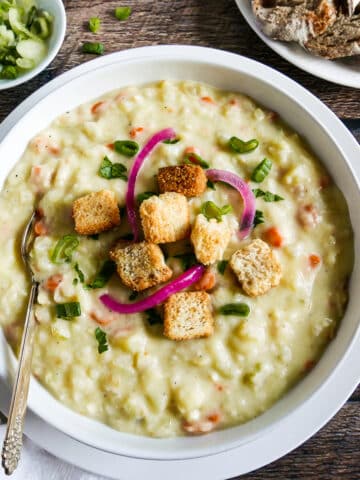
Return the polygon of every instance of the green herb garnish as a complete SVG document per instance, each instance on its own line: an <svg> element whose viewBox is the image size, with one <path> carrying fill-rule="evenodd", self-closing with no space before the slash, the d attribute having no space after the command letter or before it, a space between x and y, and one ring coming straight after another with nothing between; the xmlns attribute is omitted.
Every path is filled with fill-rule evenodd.
<svg viewBox="0 0 360 480"><path fill-rule="evenodd" d="M208 169L210 167L209 163L202 159L198 154L192 152L190 153L186 153L184 157L184 163L187 164L194 165L198 165L203 168L206 169Z"/></svg>
<svg viewBox="0 0 360 480"><path fill-rule="evenodd" d="M144 192L137 195L137 202L139 206L144 200L146 200L151 197L157 195L155 192L153 192L147 191L149 192Z"/></svg>
<svg viewBox="0 0 360 480"><path fill-rule="evenodd" d="M262 197L265 202L276 202L284 200L284 198L276 194L274 194L268 191L264 191L260 189L254 189L252 190L256 198L260 198Z"/></svg>
<svg viewBox="0 0 360 480"><path fill-rule="evenodd" d="M98 343L98 353L100 354L106 351L108 351L109 348L107 340L107 335L105 331L104 331L99 327L98 326L95 330L95 337Z"/></svg>
<svg viewBox="0 0 360 480"><path fill-rule="evenodd" d="M253 224L254 228L258 225L264 223L265 221L263 212L259 210L256 210Z"/></svg>
<svg viewBox="0 0 360 480"><path fill-rule="evenodd" d="M166 144L170 144L170 145L178 143L180 140L180 138L176 137L178 138L164 140L163 143Z"/></svg>
<svg viewBox="0 0 360 480"><path fill-rule="evenodd" d="M212 180L207 180L207 188L209 188L213 190L216 190L215 182L211 181Z"/></svg>
<svg viewBox="0 0 360 480"><path fill-rule="evenodd" d="M118 140L114 142L114 148L116 152L130 158L134 156L139 150L139 146L136 142L129 140Z"/></svg>
<svg viewBox="0 0 360 480"><path fill-rule="evenodd" d="M160 324L164 322L163 321L160 315L156 309L154 308L152 308L147 310L146 309L145 313L147 316L146 320L147 320L150 325Z"/></svg>
<svg viewBox="0 0 360 480"><path fill-rule="evenodd" d="M109 180L116 178L120 178L125 181L129 180L128 179L127 174L127 167L120 163L112 163L106 155L103 160L101 164L98 172L100 176Z"/></svg>
<svg viewBox="0 0 360 480"><path fill-rule="evenodd" d="M91 17L89 20L89 29L92 33L96 33L99 31L101 23L101 21L99 17Z"/></svg>
<svg viewBox="0 0 360 480"><path fill-rule="evenodd" d="M73 251L79 246L79 238L75 235L70 234L62 237L57 243L55 247L50 256L50 259L53 263L58 264L71 261Z"/></svg>
<svg viewBox="0 0 360 480"><path fill-rule="evenodd" d="M227 214L231 212L233 210L232 209L231 205L225 205L222 207L218 207L215 203L211 201L206 201L201 207L201 213L209 220L213 218L214 218L219 222L223 221L222 220L222 216Z"/></svg>
<svg viewBox="0 0 360 480"><path fill-rule="evenodd" d="M244 303L232 303L224 305L223 306L219 308L219 312L223 315L229 316L232 315L237 316L246 317L250 314L250 309L248 305Z"/></svg>
<svg viewBox="0 0 360 480"><path fill-rule="evenodd" d="M127 6L123 6L121 7L116 7L114 13L116 18L121 21L125 21L126 20L130 17L131 13L131 7Z"/></svg>
<svg viewBox="0 0 360 480"><path fill-rule="evenodd" d="M257 183L261 183L264 180L271 170L272 164L271 160L264 158L260 163L254 170L251 176L251 180Z"/></svg>
<svg viewBox="0 0 360 480"><path fill-rule="evenodd" d="M87 42L82 45L82 52L85 53L91 54L102 55L104 52L104 46L102 43L98 42Z"/></svg>
<svg viewBox="0 0 360 480"><path fill-rule="evenodd" d="M187 270L191 267L198 263L196 257L193 253L185 253L183 254L179 254L174 256L174 258L178 258L181 262L182 264L183 270Z"/></svg>
<svg viewBox="0 0 360 480"><path fill-rule="evenodd" d="M77 317L81 315L81 310L80 303L78 302L68 302L66 303L60 303L55 305L56 312L56 316L65 320L70 320L75 317Z"/></svg>
<svg viewBox="0 0 360 480"><path fill-rule="evenodd" d="M224 260L217 262L217 269L219 273L223 275L225 272L227 266L229 262L230 261Z"/></svg>
<svg viewBox="0 0 360 480"><path fill-rule="evenodd" d="M104 287L111 277L116 270L116 264L111 260L106 260L102 266L100 270L96 275L94 279L91 283L85 286L89 289L95 289Z"/></svg>
<svg viewBox="0 0 360 480"><path fill-rule="evenodd" d="M83 273L79 267L78 263L75 263L74 268L77 274L78 274L78 278L81 283L84 283L85 278Z"/></svg>
<svg viewBox="0 0 360 480"><path fill-rule="evenodd" d="M237 153L243 154L244 153L248 153L254 150L258 147L259 143L257 139L253 139L245 142L237 137L233 136L234 137L231 137L228 143L230 149Z"/></svg>

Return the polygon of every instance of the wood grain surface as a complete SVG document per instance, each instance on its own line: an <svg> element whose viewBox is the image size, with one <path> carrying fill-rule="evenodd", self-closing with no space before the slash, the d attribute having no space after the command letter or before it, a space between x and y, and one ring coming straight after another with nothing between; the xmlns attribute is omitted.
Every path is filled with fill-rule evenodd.
<svg viewBox="0 0 360 480"><path fill-rule="evenodd" d="M360 90L339 86L319 79L298 69L284 60L266 46L250 29L239 12L233 0L156 0L130 0L125 3L132 6L133 14L127 22L118 22L113 15L114 7L122 3L117 1L83 0L65 0L68 22L66 38L59 54L52 64L40 75L26 84L1 94L0 99L0 121L4 119L21 101L38 88L61 73L92 58L92 55L81 54L81 44L85 41L100 41L104 43L107 53L140 46L176 43L214 47L244 55L269 65L284 73L303 85L328 105L346 123L360 142ZM329 424L303 445L285 457L257 471L240 478L248 480L263 480L267 479L286 480L360 480L360 386L348 402ZM99 16L102 20L101 31L96 35L88 33L86 23L90 16ZM360 369L358 364L352 368ZM199 479L203 478L199 471Z"/></svg>

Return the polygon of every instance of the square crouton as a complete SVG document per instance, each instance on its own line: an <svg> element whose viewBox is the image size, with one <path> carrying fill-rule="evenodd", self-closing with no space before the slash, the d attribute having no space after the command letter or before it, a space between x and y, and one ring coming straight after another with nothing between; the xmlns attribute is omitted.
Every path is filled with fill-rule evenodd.
<svg viewBox="0 0 360 480"><path fill-rule="evenodd" d="M172 270L166 265L164 256L159 246L152 243L143 242L135 244L132 244L124 248L121 246L115 246L110 252L110 258L117 263L117 271L123 283L134 291L141 291L166 281L170 279L172 275Z"/></svg>
<svg viewBox="0 0 360 480"><path fill-rule="evenodd" d="M187 197L193 197L201 195L205 191L207 184L207 178L203 169L197 165L179 165L161 168L158 171L157 179L160 193L169 192L176 192L184 195Z"/></svg>
<svg viewBox="0 0 360 480"><path fill-rule="evenodd" d="M212 315L211 298L205 291L198 292L183 292L174 294L164 303L164 335L173 340L186 340L211 336L214 331L214 320Z"/></svg>
<svg viewBox="0 0 360 480"><path fill-rule="evenodd" d="M236 275L245 293L250 296L255 297L264 294L279 284L282 274L281 266L275 254L268 244L259 239L257 239L235 252L232 256L230 262L230 266Z"/></svg>
<svg viewBox="0 0 360 480"><path fill-rule="evenodd" d="M112 191L107 190L103 190L98 192L94 192L79 198L73 202L73 216L75 223L75 231L81 235L90 235L97 234L110 229L120 224L120 215L118 206L115 195Z"/></svg>
<svg viewBox="0 0 360 480"><path fill-rule="evenodd" d="M145 238L149 242L158 244L172 242L186 238L190 232L190 217L189 206L186 197L178 193L168 192L158 196L154 196L142 202L140 209L140 215Z"/></svg>
<svg viewBox="0 0 360 480"><path fill-rule="evenodd" d="M225 250L231 238L231 231L227 223L223 221L218 223L216 219L207 220L203 214L199 214L196 218L191 234L191 242L192 242L197 260L205 265L209 265L222 259Z"/></svg>

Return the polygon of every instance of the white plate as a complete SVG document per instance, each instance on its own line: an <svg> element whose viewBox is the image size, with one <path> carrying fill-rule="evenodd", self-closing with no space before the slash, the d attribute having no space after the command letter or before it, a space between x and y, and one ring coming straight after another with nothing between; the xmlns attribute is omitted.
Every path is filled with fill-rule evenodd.
<svg viewBox="0 0 360 480"><path fill-rule="evenodd" d="M353 367L360 361L360 340L356 310L352 305L343 333L328 348L318 366L288 397L277 404L277 411L284 409L282 418L256 436L249 436L246 443L238 432L251 430L251 421L244 427L230 429L200 438L181 440L176 445L184 457L184 444L196 443L197 455L202 441L209 453L232 447L231 451L213 456L183 460L168 460L172 441L154 440L161 453L146 452L147 439L138 439L144 460L101 452L81 444L60 433L31 413L25 429L35 442L57 455L84 468L118 478L123 478L122 472L126 471L126 478L140 478L146 472L163 479L170 474L176 479L189 475L192 468L206 468L209 480L229 477L255 469L276 459L307 439L334 415L355 388L359 379L359 371ZM297 84L269 68L245 58L224 52L196 47L169 46L140 48L103 57L78 67L49 83L20 105L0 126L0 147L5 154L7 144L17 134L18 142L11 141L10 158L18 158L32 132L48 124L54 116L74 102L81 103L87 95L114 88L113 83L129 82L141 66L144 82L166 77L202 80L207 74L209 82L230 89L239 89L239 72L245 72L240 90L257 91L256 97L263 103L282 105L281 113L301 132L312 127L311 112L316 112L317 121L323 126L315 129L315 136L326 159L337 145L341 145L341 155L348 160L356 178L360 178L360 166L354 162L359 156L359 146L343 124L318 100ZM85 443L99 446L99 434L104 432L102 425L74 413L58 403L32 379L29 402L30 406L50 424ZM134 452L135 437L107 429L106 449L112 451ZM6 376L7 351L0 333L0 376L3 382ZM296 114L295 102L306 112L309 124L301 126L301 116ZM8 399L2 383L0 390L0 407L6 411ZM290 397L307 398L295 409L291 409ZM351 177L350 170L341 165L342 182ZM352 208L354 225L360 225L358 209ZM100 90L89 80L94 80L94 76L102 80ZM344 190L347 197L354 188L353 181ZM288 103L283 101L279 89L287 93ZM326 373L319 389L316 378L322 376ZM269 85L277 85L276 89L272 87L273 96L269 98ZM64 89L71 92L71 98L63 97ZM46 105L49 113L44 117L42 109ZM115 76L105 75L112 68ZM356 285L356 276L352 284L352 293ZM160 462L151 458L168 458ZM86 457L80 452L93 452ZM357 300L356 295L352 295L354 304ZM89 424L94 435L89 435ZM228 442L234 436L235 443ZM113 441L112 448L107 447Z"/></svg>
<svg viewBox="0 0 360 480"><path fill-rule="evenodd" d="M259 37L273 50L288 61L301 69L318 77L340 85L356 88L360 88L360 55L352 58L340 60L333 60L331 61L318 57L307 52L298 45L273 40L264 34L259 27L252 12L251 5L249 0L235 0L242 14L250 26Z"/></svg>

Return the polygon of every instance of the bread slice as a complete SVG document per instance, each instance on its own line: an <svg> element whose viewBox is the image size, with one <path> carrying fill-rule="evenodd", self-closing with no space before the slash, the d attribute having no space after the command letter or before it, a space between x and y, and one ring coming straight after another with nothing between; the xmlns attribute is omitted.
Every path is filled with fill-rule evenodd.
<svg viewBox="0 0 360 480"><path fill-rule="evenodd" d="M203 169L197 165L178 165L176 166L164 167L159 169L157 178L159 189L161 193L168 192L176 192L184 195L187 197L193 197L201 195L205 191L207 183L207 178Z"/></svg>
<svg viewBox="0 0 360 480"><path fill-rule="evenodd" d="M253 241L249 244L236 251L232 256L229 265L237 277L245 293L250 296L254 297L265 294L273 287L277 286L281 280L282 272L281 266L275 254L267 243L259 239Z"/></svg>
<svg viewBox="0 0 360 480"><path fill-rule="evenodd" d="M214 331L214 320L212 315L211 298L205 291L198 292L182 292L171 295L164 305L164 335L170 339L178 341L211 336Z"/></svg>
<svg viewBox="0 0 360 480"><path fill-rule="evenodd" d="M172 275L172 270L166 265L164 256L159 246L151 243L142 242L129 245L124 248L121 244L115 246L110 252L110 258L117 264L117 271L124 285L135 291L141 291L164 282L170 279Z"/></svg>
<svg viewBox="0 0 360 480"><path fill-rule="evenodd" d="M185 196L174 192L167 192L158 196L153 196L148 199L143 201L140 207L140 215L145 238L149 242L158 244L172 242L186 238L190 232L190 215L188 202Z"/></svg>
<svg viewBox="0 0 360 480"><path fill-rule="evenodd" d="M115 193L106 189L98 192L94 192L79 198L73 202L72 212L75 224L75 231L81 235L90 235L97 234L110 229L120 224L120 215Z"/></svg>

